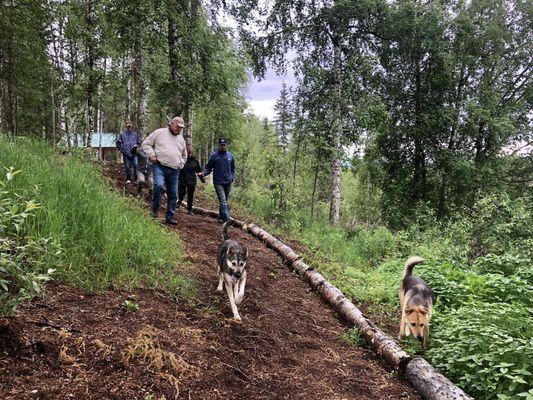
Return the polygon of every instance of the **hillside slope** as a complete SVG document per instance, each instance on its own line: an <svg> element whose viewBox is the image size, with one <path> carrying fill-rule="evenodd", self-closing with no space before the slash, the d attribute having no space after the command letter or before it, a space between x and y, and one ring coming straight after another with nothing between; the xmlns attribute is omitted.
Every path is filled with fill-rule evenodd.
<svg viewBox="0 0 533 400"><path fill-rule="evenodd" d="M226 296L216 292L217 277L215 271L216 251L221 240L221 226L207 217L177 212L178 230L188 264L175 267L187 270L198 282L198 297L194 304L181 301L177 303L163 294L145 290L134 292L139 311L125 312L122 304L129 294L114 291L98 294L87 294L62 286L50 286L46 298L32 303L21 311L15 325L25 339L25 343L11 343L7 352L0 353L0 373L3 377L0 397L8 399L46 399L65 398L88 399L137 399L152 398L215 399L227 397L245 399L410 399L419 398L407 382L400 378L370 350L346 345L340 338L346 328L331 309L297 277L291 275L277 256L255 239L237 230L230 230L230 235L250 248L249 276L245 299L240 308L243 323L235 323ZM119 169L112 169L112 175L121 176ZM120 178L114 182L123 188Z"/></svg>

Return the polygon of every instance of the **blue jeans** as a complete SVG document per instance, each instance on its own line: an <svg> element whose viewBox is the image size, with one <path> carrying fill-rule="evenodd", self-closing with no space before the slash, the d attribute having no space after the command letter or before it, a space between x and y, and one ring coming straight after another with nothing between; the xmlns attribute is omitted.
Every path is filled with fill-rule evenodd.
<svg viewBox="0 0 533 400"><path fill-rule="evenodd" d="M226 184L214 184L214 186L219 203L219 217L222 221L226 221L230 218L230 214L228 206L228 200L231 189L231 183Z"/></svg>
<svg viewBox="0 0 533 400"><path fill-rule="evenodd" d="M133 165L134 173L134 179L137 180L138 160L136 156L132 155L131 157L124 154L123 153L123 158L125 169L126 175L126 179L130 181L132 180L130 170L132 165Z"/></svg>
<svg viewBox="0 0 533 400"><path fill-rule="evenodd" d="M165 216L168 221L173 218L176 208L178 186L179 170L158 164L153 164L153 178L154 184L153 191L152 208L155 210L159 209L162 189L166 184L167 196L167 211Z"/></svg>

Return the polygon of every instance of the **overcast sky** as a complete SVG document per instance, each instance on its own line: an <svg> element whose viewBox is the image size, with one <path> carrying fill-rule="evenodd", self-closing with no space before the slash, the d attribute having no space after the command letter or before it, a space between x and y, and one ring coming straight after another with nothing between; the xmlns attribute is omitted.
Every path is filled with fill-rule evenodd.
<svg viewBox="0 0 533 400"><path fill-rule="evenodd" d="M283 82L287 83L287 87L294 86L294 78L289 70L285 76L278 76L274 70L268 69L264 79L260 81L252 77L251 76L248 91L248 99L250 111L251 111L260 118L267 118L272 121L275 117L274 105L280 94Z"/></svg>
<svg viewBox="0 0 533 400"><path fill-rule="evenodd" d="M250 111L261 118L267 118L272 121L275 117L274 105L280 94L283 82L286 82L288 88L295 85L295 79L293 75L293 71L291 66L287 65L287 70L286 74L282 76L278 76L275 71L269 68L266 73L264 79L260 80L250 75L247 96ZM220 20L224 26L234 29L236 28L236 23L230 15L223 13L219 15ZM289 51L287 55L287 60L292 60L295 56L294 51ZM234 30L232 36L235 41L239 40Z"/></svg>

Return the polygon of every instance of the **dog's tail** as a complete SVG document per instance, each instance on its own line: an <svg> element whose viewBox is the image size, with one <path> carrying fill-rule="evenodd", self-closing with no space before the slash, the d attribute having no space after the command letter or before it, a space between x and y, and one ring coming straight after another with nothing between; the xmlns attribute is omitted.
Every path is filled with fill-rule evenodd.
<svg viewBox="0 0 533 400"><path fill-rule="evenodd" d="M407 261L405 265L404 274L403 278L405 278L412 275L413 270L415 266L415 265L423 263L424 261L425 260L420 257L416 256L411 256Z"/></svg>
<svg viewBox="0 0 533 400"><path fill-rule="evenodd" d="M229 221L225 221L223 225L223 240L225 241L230 239L229 236L228 231Z"/></svg>

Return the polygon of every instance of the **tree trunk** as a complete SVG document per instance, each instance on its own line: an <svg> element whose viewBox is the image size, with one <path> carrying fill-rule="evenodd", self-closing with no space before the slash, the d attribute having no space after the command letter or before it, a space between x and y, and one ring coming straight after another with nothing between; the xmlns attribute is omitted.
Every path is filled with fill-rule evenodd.
<svg viewBox="0 0 533 400"><path fill-rule="evenodd" d="M420 59L415 60L415 99L415 111L414 154L413 164L414 170L411 196L412 196L413 201L417 202L425 198L426 175L425 156L424 148L422 139L423 135L422 116L422 99L421 80Z"/></svg>
<svg viewBox="0 0 533 400"><path fill-rule="evenodd" d="M52 119L52 129L51 140L52 146L56 146L56 110L55 99L54 82L54 78L52 75L51 82L51 87L50 91L51 97Z"/></svg>
<svg viewBox="0 0 533 400"><path fill-rule="evenodd" d="M319 158L317 155L317 159L316 161L314 178L312 194L311 202L310 207L311 213L311 217L315 216L314 215L315 196L316 192L318 178L319 170Z"/></svg>
<svg viewBox="0 0 533 400"><path fill-rule="evenodd" d="M297 134L296 141L296 148L294 156L293 168L292 175L292 192L294 196L295 190L296 182L297 164L297 163L299 156L301 142L300 138L300 134Z"/></svg>
<svg viewBox="0 0 533 400"><path fill-rule="evenodd" d="M409 381L425 399L454 400L471 399L471 398L440 373L423 358L414 358L407 364L405 373Z"/></svg>
<svg viewBox="0 0 533 400"><path fill-rule="evenodd" d="M188 108L187 113L187 117L186 126L184 130L184 138L188 146L192 146L192 140L194 112L193 108L193 104L191 104Z"/></svg>
<svg viewBox="0 0 533 400"><path fill-rule="evenodd" d="M330 223L334 225L339 223L341 194L340 189L341 165L341 139L343 127L342 124L342 86L341 55L341 48L340 37L336 36L333 40L334 61L333 72L334 79L333 88L335 109L332 127L332 146L333 150L331 180L331 194L329 218Z"/></svg>
<svg viewBox="0 0 533 400"><path fill-rule="evenodd" d="M70 133L69 129L70 129L68 121L68 115L66 107L64 109L64 121L65 135L68 149L69 148L71 148L73 144L74 143L71 143Z"/></svg>
<svg viewBox="0 0 533 400"><path fill-rule="evenodd" d="M98 102L97 125L97 132L99 133L98 158L103 161L103 151L102 147L104 124L104 114L102 110L101 101L101 86L98 82ZM105 83L107 72L107 58L104 58L103 67L103 72L104 76L102 77Z"/></svg>
<svg viewBox="0 0 533 400"><path fill-rule="evenodd" d="M172 102L173 116L181 115L182 111L182 99L178 88L180 75L178 67L177 44L177 36L175 15L178 11L178 7L175 0L167 0L168 14L168 48L169 56L170 76L175 94Z"/></svg>
<svg viewBox="0 0 533 400"><path fill-rule="evenodd" d="M454 119L451 130L447 148L448 152L444 157L444 164L442 167L442 171L441 184L439 196L438 214L439 218L443 218L448 214L447 205L447 191L449 170L450 168L449 161L451 154L455 147L455 137L459 121L460 112L462 107L463 90L465 81L465 70L466 68L463 61L460 72L454 104Z"/></svg>
<svg viewBox="0 0 533 400"><path fill-rule="evenodd" d="M13 82L12 80L12 76L8 77L7 93L9 108L9 130L14 136L16 133L16 96L14 92Z"/></svg>
<svg viewBox="0 0 533 400"><path fill-rule="evenodd" d="M76 124L74 124L73 129L73 138L74 146L75 148L79 147L79 140L78 129Z"/></svg>
<svg viewBox="0 0 533 400"><path fill-rule="evenodd" d="M131 62L129 52L125 56L124 62L123 60L124 66L124 71L126 71L125 99L125 105L123 118L123 122L131 119L131 78L130 70Z"/></svg>
<svg viewBox="0 0 533 400"><path fill-rule="evenodd" d="M478 125L478 130L477 135L475 139L475 156L474 160L476 166L481 166L484 161L484 157L488 147L484 139L485 134L486 130L486 124L484 120L479 120Z"/></svg>
<svg viewBox="0 0 533 400"><path fill-rule="evenodd" d="M14 135L17 136L18 136L18 96L19 95L15 94L14 99L14 112L13 117Z"/></svg>
<svg viewBox="0 0 533 400"><path fill-rule="evenodd" d="M94 112L93 108L94 100L94 96L96 88L96 80L94 68L95 68L95 40L94 35L95 17L95 7L94 0L86 0L86 15L87 37L86 43L87 49L87 68L88 74L87 93L87 135L86 146L91 148L94 125Z"/></svg>
<svg viewBox="0 0 533 400"><path fill-rule="evenodd" d="M146 90L145 85L142 68L142 7L141 0L136 0L135 11L135 49L134 78L136 94L136 130L142 138L143 136L145 117Z"/></svg>

